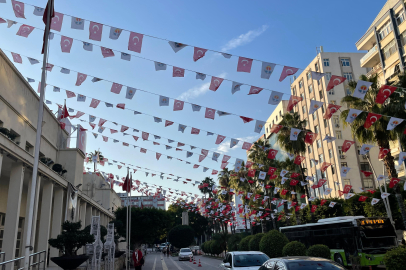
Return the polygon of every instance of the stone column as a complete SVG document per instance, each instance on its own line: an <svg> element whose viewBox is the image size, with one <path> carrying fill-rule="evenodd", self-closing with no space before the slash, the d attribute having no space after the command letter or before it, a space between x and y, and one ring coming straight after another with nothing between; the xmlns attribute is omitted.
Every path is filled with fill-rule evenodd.
<svg viewBox="0 0 406 270"><path fill-rule="evenodd" d="M35 194L33 212L32 225L31 242L29 243L33 248L35 247L36 231L38 208L39 197L41 184L41 177L42 176L38 175L37 180L37 185L35 189ZM24 237L22 241L22 247L23 249L27 245L26 240L26 236L27 232L26 228L28 228L28 213L29 209L30 193L32 182L32 174L30 174L30 178L28 187L27 202L25 217L24 233Z"/></svg>
<svg viewBox="0 0 406 270"><path fill-rule="evenodd" d="M0 150L0 176L1 174L2 167L3 157L3 152L4 151Z"/></svg>
<svg viewBox="0 0 406 270"><path fill-rule="evenodd" d="M17 236L21 201L22 189L23 185L24 173L25 169L22 163L18 162L13 162L11 167L9 185L7 201L7 206L5 220L2 251L5 252L5 260L7 261L13 259L15 254ZM10 270L14 269L14 263L10 263L6 265L6 270Z"/></svg>
<svg viewBox="0 0 406 270"><path fill-rule="evenodd" d="M61 227L62 223L63 207L63 203L66 198L63 188L59 186L55 186L54 199L53 203L52 218L52 225L50 238L55 238L61 233L62 229ZM50 250L50 257L58 257L59 255L59 250L56 249L51 247ZM49 266L57 266L51 261L49 261Z"/></svg>
<svg viewBox="0 0 406 270"><path fill-rule="evenodd" d="M79 219L81 220L82 227L80 228L83 229L87 226L86 223L86 215L87 203L84 201L83 201L80 206L80 215Z"/></svg>
<svg viewBox="0 0 406 270"><path fill-rule="evenodd" d="M42 183L43 185L42 191L41 206L41 211L39 224L38 245L38 251L42 251L44 250L48 251L48 242L50 229L51 223L50 225L51 216L52 202L54 187L53 181L43 179Z"/></svg>
<svg viewBox="0 0 406 270"><path fill-rule="evenodd" d="M86 226L91 225L91 218L93 214L93 210L91 204L87 204L86 209Z"/></svg>

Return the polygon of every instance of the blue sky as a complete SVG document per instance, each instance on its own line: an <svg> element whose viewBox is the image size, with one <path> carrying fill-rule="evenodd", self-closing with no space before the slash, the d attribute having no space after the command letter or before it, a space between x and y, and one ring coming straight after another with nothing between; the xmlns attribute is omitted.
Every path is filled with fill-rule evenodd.
<svg viewBox="0 0 406 270"><path fill-rule="evenodd" d="M89 20L203 48L226 51L232 54L295 67L304 68L316 55L316 46L322 45L327 52L356 52L355 42L363 35L383 5L385 1L342 1L338 4L333 1L185 1L176 0L170 1L123 1L70 0L66 1L56 1L55 11L86 19L84 31L70 29L70 17L64 18L61 34L88 42L88 30ZM224 111L266 121L275 107L267 104L271 92L263 91L257 95L247 95L249 87L244 85L237 94L231 95L231 82L224 81L216 93L208 90L210 76L205 81L195 80L195 73L186 71L184 78L172 78L172 67L165 71L155 71L153 62L133 57L130 62L121 60L118 54L114 57L103 59L99 47L94 47L92 52L83 51L81 42L74 41L70 54L60 52L60 35L56 35L50 46L49 63L122 84ZM66 101L68 107L147 132L206 149L245 159L247 155L240 145L230 150L228 146L231 137L253 142L261 135L254 132L254 122L245 124L236 116L216 116L214 120L204 118L204 108L199 112L192 112L190 104L185 104L183 111L173 111L173 100L168 107L159 107L158 96L138 91L132 100L125 99L125 89L118 95L110 92L111 83L104 82L92 83L90 77L79 87L75 86L76 72L66 75L59 72L60 68L55 67L48 75L48 83L66 89L113 103L126 103L126 107L165 119L228 136L224 143L219 146L214 144L216 136L206 136L205 131L198 135L191 135L189 127L184 133L178 132L177 124L165 128L163 123L155 123L151 117L143 115L134 116L131 112L108 108L102 103L95 109L89 107L90 99L83 103L77 102L75 97ZM207 52L206 56L196 62L193 61L193 47L187 47L175 54L166 41L145 36L142 51L138 56L216 76L289 94L289 78L282 82L278 81L282 67L278 67L269 80L260 78L260 62L254 62L251 74L236 72L237 57L226 59L218 53ZM126 147L110 142L106 143L88 134L87 152L99 149L110 160L115 160L200 181L211 174L202 172L203 166L220 170L221 157L218 162L212 161L211 154L199 164L197 153L187 159L185 151L179 152L173 149L165 150L166 139L156 140L162 145L156 146L149 142L135 141L129 136L124 136L120 133L112 134L106 129L103 134L107 136L201 165L198 169L175 160L168 160L163 155L158 162L154 153L141 154L138 148ZM1 48L41 60L42 31L34 30L27 39L15 35L20 24L7 29L6 24L0 24ZM32 15L33 7L25 5L26 19L15 18L10 0L5 4L0 4L0 17L10 19L44 29L42 18ZM150 183L199 194L197 187L145 175L138 171L132 178ZM127 52L128 33L123 32L118 40L108 39L110 27L104 26L102 42L93 41L89 42L120 51ZM40 76L40 64L33 65L23 56L23 64L16 64L23 75L38 80ZM55 111L57 102L62 104L66 97L65 92L55 93L48 86L45 98L55 103L49 107ZM120 170L115 166L101 167L103 171L125 176L124 168ZM45 7L46 1L24 0L30 4ZM112 123L105 123L106 128L120 129ZM231 158L228 167L232 168L235 158ZM31 84L36 91L38 82ZM82 123L85 128L91 128L87 123ZM87 114L82 119L89 119ZM73 123L81 123L74 119Z"/></svg>

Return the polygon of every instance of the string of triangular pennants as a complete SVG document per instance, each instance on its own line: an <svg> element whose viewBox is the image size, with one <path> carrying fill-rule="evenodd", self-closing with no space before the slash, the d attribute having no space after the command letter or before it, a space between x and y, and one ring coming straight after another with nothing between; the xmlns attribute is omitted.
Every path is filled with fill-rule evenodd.
<svg viewBox="0 0 406 270"><path fill-rule="evenodd" d="M55 12L55 16L51 22L51 29L60 32L62 28L63 18L66 16L71 18L71 29L84 30L85 22L89 21L89 39L101 42L103 26L107 26L110 27L109 38L116 41L121 36L122 32L129 32L129 37L128 50L140 53L143 45L144 37L145 36L156 39L167 41L175 53L188 46L194 47L193 60L196 61L205 56L206 52L209 51L222 54L227 60L234 56L238 57L237 72L245 72L250 73L253 61L256 61L262 63L261 72L261 78L265 79L269 79L273 72L276 66L284 66L279 81L283 81L288 76L294 75L299 70L304 70L304 69L273 63L251 58L244 57L211 49L207 49L178 42L171 41L167 39L145 34L137 33L130 30L115 27L62 13ZM34 8L33 14L37 16L43 16L45 9L26 3L12 0L12 7L16 17L26 19L24 15L24 4L35 7ZM7 20L13 23L15 21ZM70 46L73 44L70 41Z"/></svg>
<svg viewBox="0 0 406 270"><path fill-rule="evenodd" d="M142 57L132 54L128 54L120 51L107 48L80 40L64 36L61 36L62 39L76 40L82 42L84 45L84 49L88 51L93 51L93 45L101 48L101 52L104 58L109 57L115 56L114 52L118 52L121 53L121 59L129 61L131 60L131 56L155 63L155 71L166 70L167 66L173 66L173 77L184 77L185 70L191 72L196 73L196 79L205 80L206 75L211 76L211 83L209 89L213 91L217 91L223 81L227 81L232 82L231 92L233 94L238 91L240 91L240 87L244 85L250 86L250 90L248 95L259 94L262 90L271 91L271 94L267 104L277 105L282 98L283 94L290 95L290 93L284 93L270 89L257 87L249 84L241 83L231 80L224 78L217 77L213 75L200 73L200 72L188 69L177 67L173 65L166 64L150 59ZM327 87L331 89L340 84L346 80L346 78L339 76L332 75L330 81ZM44 30L42 29L26 25L22 25L16 35L19 35L25 37L35 29ZM325 75L322 73L311 71L312 77L315 80L319 80ZM23 28L27 30L22 35L20 32ZM86 46L91 46L91 49L86 49ZM28 29L32 29L29 32ZM25 33L30 32L27 34Z"/></svg>

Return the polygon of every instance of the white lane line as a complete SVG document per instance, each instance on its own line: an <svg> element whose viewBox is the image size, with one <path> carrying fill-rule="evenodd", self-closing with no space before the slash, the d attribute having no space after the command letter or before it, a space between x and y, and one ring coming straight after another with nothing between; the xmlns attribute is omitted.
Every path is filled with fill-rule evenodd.
<svg viewBox="0 0 406 270"><path fill-rule="evenodd" d="M156 258L157 260L156 256L155 258L152 270L155 270L156 266Z"/></svg>
<svg viewBox="0 0 406 270"><path fill-rule="evenodd" d="M162 255L161 254L161 258L162 266L163 270L168 270L168 268L165 262L165 260L164 260Z"/></svg>
<svg viewBox="0 0 406 270"><path fill-rule="evenodd" d="M188 267L194 270L196 269L192 267L188 264L192 264L192 263L188 261L185 262L185 261L181 263ZM197 267L197 264L196 265Z"/></svg>
<svg viewBox="0 0 406 270"><path fill-rule="evenodd" d="M208 265L212 267L215 267L222 268L220 267L221 263L217 264L219 265L214 265L207 263L202 260L201 259L201 263L204 264Z"/></svg>
<svg viewBox="0 0 406 270"><path fill-rule="evenodd" d="M170 258L176 267L180 270L185 270L179 266L175 261L174 259Z"/></svg>

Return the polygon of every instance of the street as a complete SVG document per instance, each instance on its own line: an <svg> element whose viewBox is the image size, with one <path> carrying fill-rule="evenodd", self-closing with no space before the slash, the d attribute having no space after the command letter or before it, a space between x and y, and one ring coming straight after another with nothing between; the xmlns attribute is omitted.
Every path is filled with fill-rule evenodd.
<svg viewBox="0 0 406 270"><path fill-rule="evenodd" d="M196 260L196 265L188 261L178 261L178 257L164 257L161 252L152 252L147 254L145 258L145 263L142 269L145 270L184 270L199 269L203 270L208 269L215 269L219 266L222 261L218 259L211 258L199 255L195 256ZM199 258L201 263L202 267L198 267L199 263Z"/></svg>

